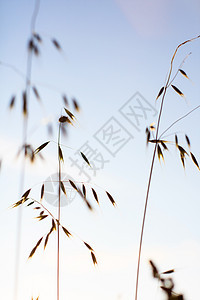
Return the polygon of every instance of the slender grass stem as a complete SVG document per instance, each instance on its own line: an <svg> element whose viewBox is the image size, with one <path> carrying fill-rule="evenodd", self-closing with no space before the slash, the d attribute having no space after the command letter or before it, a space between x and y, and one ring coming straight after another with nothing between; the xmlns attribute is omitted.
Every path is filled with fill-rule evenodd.
<svg viewBox="0 0 200 300"><path fill-rule="evenodd" d="M21 229L22 227L23 207L20 207L18 211L17 222L16 246L15 269L15 273L14 294L14 299L18 300L18 293L19 273L21 243ZM27 103L29 99L30 87L28 77L29 79L31 75L32 55L31 53L28 54L27 63L27 76L25 92L27 96ZM20 195L22 194L24 189L25 175L25 169L26 163L25 158L25 154L23 154L21 169L20 182L20 187L19 191ZM27 140L28 120L28 116L26 115L23 120L23 126L22 124L23 130L22 145L26 146Z"/></svg>
<svg viewBox="0 0 200 300"><path fill-rule="evenodd" d="M163 108L165 98L168 87L169 89L171 76L172 75L173 63L179 48L189 42L191 42L196 39L200 38L200 35L196 37L188 40L178 45L172 57L170 64L170 68L166 82L164 89L158 118L156 132L156 139L155 137L156 142L154 147L152 160L149 177L147 186L145 202L141 231L140 236L139 249L138 253L137 266L136 281L135 296L135 300L139 299L138 298L139 275L140 271L140 265L142 248L145 223L146 218L149 195L151 185L152 177L155 161L156 152L158 143L158 138L159 130L161 119Z"/></svg>
<svg viewBox="0 0 200 300"><path fill-rule="evenodd" d="M41 206L39 207L41 207L50 215L53 220L57 222L56 218L55 218L51 212L40 202L32 198L28 198L32 200L39 205Z"/></svg>
<svg viewBox="0 0 200 300"><path fill-rule="evenodd" d="M60 151L60 140L61 128L61 124L59 124L58 142L58 169L59 179L58 196L58 216L57 237L57 300L59 300L59 296L60 278L60 221L61 207L60 203L61 199L61 188L60 184L61 180L61 168Z"/></svg>
<svg viewBox="0 0 200 300"><path fill-rule="evenodd" d="M20 258L21 246L21 240L22 218L22 207L20 207L18 211L17 221L16 246L15 266L14 289L14 299L17 300L18 298L19 275ZM27 104L27 108L28 106L30 91L31 74L32 68L32 51L29 51L28 54L27 58L26 79L25 89ZM25 155L23 155L21 170L20 181L20 195L22 194L24 189L25 173L25 166L26 164L25 159ZM25 115L23 120L22 145L26 145L27 141L28 121L28 115ZM31 34L34 30L37 16L39 10L40 0L36 0L31 22Z"/></svg>
<svg viewBox="0 0 200 300"><path fill-rule="evenodd" d="M179 118L170 125L167 129L163 131L159 138L159 139L170 129L177 123L183 119L185 118L196 110L200 108L200 105L197 106L193 109L181 117Z"/></svg>

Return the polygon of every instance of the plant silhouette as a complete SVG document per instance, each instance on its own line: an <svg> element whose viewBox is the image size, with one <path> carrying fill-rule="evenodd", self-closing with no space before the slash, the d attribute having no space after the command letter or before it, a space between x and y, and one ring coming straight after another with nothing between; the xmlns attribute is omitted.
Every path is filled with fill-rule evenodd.
<svg viewBox="0 0 200 300"><path fill-rule="evenodd" d="M174 291L175 284L172 278L168 276L174 273L175 271L176 270L172 269L162 272L159 272L158 269L155 264L151 259L149 262L151 266L152 270L152 276L159 281L161 285L160 287L167 297L167 300L184 300L184 298L182 294L179 294Z"/></svg>
<svg viewBox="0 0 200 300"><path fill-rule="evenodd" d="M172 77L173 66L175 58L180 47L195 40L200 38L200 35L196 37L183 42L177 46L171 59L169 72L167 78L165 85L161 87L156 99L157 102L161 97L161 102L159 111L157 124L154 127L154 124L150 125L149 128L146 128L147 144L153 144L154 146L153 154L151 164L146 193L145 204L143 215L139 246L137 265L136 283L135 292L135 300L139 299L138 298L138 289L140 268L140 264L142 248L143 239L145 223L150 190L153 172L156 156L156 152L159 160L164 160L164 156L163 152L168 150L168 144L174 144L178 150L183 167L185 168L185 163L186 157L190 157L193 162L199 170L199 165L194 155L190 149L190 142L189 137L185 134L186 141L189 149L188 153L178 142L178 138L175 134L175 143L162 139L163 135L179 121L200 107L198 106L184 116L180 118L171 124L164 132L160 134L159 131L163 109L163 107L168 89L172 88L179 96L184 97L183 93L176 85L172 84L178 75L180 74L188 79L188 75L181 68L186 59L188 56L188 54L182 63L179 69L176 71L174 76ZM153 134L155 130L155 135Z"/></svg>

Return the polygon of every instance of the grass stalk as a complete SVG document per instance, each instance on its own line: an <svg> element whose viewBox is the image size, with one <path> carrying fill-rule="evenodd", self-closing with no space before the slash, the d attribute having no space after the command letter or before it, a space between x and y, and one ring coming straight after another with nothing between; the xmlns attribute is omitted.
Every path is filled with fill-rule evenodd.
<svg viewBox="0 0 200 300"><path fill-rule="evenodd" d="M57 221L58 219L57 230L57 300L59 300L60 276L60 223L61 205L60 206L61 198L61 168L60 151L60 140L61 128L61 124L59 124L58 142L58 171L59 179L58 196L58 216Z"/></svg>
<svg viewBox="0 0 200 300"><path fill-rule="evenodd" d="M140 268L141 256L143 240L145 224L147 212L147 208L149 200L149 196L152 178L153 171L155 162L156 150L157 152L158 138L159 130L163 108L165 98L167 90L171 84L170 81L172 73L174 59L175 59L177 52L179 48L187 43L194 41L196 39L200 38L200 35L196 37L185 41L177 46L171 59L169 73L167 77L166 83L164 87L161 103L159 113L156 130L156 135L155 140L156 140L153 152L153 155L150 170L149 176L146 193L144 210L143 215L141 231L140 236L139 249L138 253L137 266L136 280L135 295L135 300L139 299L138 298L138 294L139 278ZM175 76L173 79L173 81L177 74L177 72Z"/></svg>
<svg viewBox="0 0 200 300"><path fill-rule="evenodd" d="M19 211L18 209L17 221L16 246L15 267L14 284L14 300L18 300L18 296L19 274L20 259L21 245L21 241L22 219L22 207L20 207ZM26 74L25 91L27 103L27 108L28 106L29 99L30 93L30 84L31 80L32 64L32 51L28 51L27 61ZM24 153L22 160L20 179L20 187L19 191L20 195L21 195L24 189L25 175L25 169L26 163L25 159L25 155ZM26 145L27 143L28 120L28 119L28 114L24 115L22 129L22 145ZM36 0L31 22L31 35L33 31L34 32L36 21L37 16L39 11L40 0Z"/></svg>

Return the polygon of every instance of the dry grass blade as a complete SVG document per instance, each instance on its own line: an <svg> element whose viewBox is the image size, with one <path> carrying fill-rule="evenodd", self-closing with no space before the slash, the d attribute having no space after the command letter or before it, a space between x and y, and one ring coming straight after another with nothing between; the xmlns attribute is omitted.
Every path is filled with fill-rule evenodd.
<svg viewBox="0 0 200 300"><path fill-rule="evenodd" d="M49 140L48 142L46 142L41 145L37 148L36 149L34 152L34 154L36 154L46 147L50 142Z"/></svg>
<svg viewBox="0 0 200 300"><path fill-rule="evenodd" d="M184 148L179 145L177 147L180 153L180 156L183 167L185 170L185 155L189 155L188 154L185 150Z"/></svg>
<svg viewBox="0 0 200 300"><path fill-rule="evenodd" d="M32 257L40 244L43 238L43 236L37 243L35 247L34 247L30 253L29 257L28 258L28 259Z"/></svg>
<svg viewBox="0 0 200 300"><path fill-rule="evenodd" d="M12 208L16 208L17 207L23 203L23 200L20 200L18 201L11 206Z"/></svg>
<svg viewBox="0 0 200 300"><path fill-rule="evenodd" d="M85 156L83 152L80 152L80 153L82 157L89 166L91 166L89 161L86 156Z"/></svg>
<svg viewBox="0 0 200 300"><path fill-rule="evenodd" d="M27 204L27 207L32 205L33 203L34 205L34 201L31 201L31 202Z"/></svg>
<svg viewBox="0 0 200 300"><path fill-rule="evenodd" d="M38 215L40 216L36 217L39 221L43 220L49 216L47 215Z"/></svg>
<svg viewBox="0 0 200 300"><path fill-rule="evenodd" d="M68 106L69 105L68 100L66 95L64 94L62 97L65 105Z"/></svg>
<svg viewBox="0 0 200 300"><path fill-rule="evenodd" d="M91 187L93 195L97 203L99 204L98 196L97 195L96 191L92 188Z"/></svg>
<svg viewBox="0 0 200 300"><path fill-rule="evenodd" d="M59 156L59 160L64 162L63 154L61 149L60 145L58 146L58 150L59 154L58 152Z"/></svg>
<svg viewBox="0 0 200 300"><path fill-rule="evenodd" d="M28 199L27 198L30 193L31 189L28 189L21 197L22 200Z"/></svg>
<svg viewBox="0 0 200 300"><path fill-rule="evenodd" d="M178 148L180 152L180 153L184 158L186 154L187 156L188 154L185 150L184 148L179 145L178 144Z"/></svg>
<svg viewBox="0 0 200 300"><path fill-rule="evenodd" d="M53 218L52 221L52 231L55 230L56 232L56 224Z"/></svg>
<svg viewBox="0 0 200 300"><path fill-rule="evenodd" d="M161 140L161 144L164 149L164 150L168 150L168 148L163 140L162 142Z"/></svg>
<svg viewBox="0 0 200 300"><path fill-rule="evenodd" d="M71 113L68 109L64 108L65 111L69 117L73 120L75 119L75 115L74 117L73 113Z"/></svg>
<svg viewBox="0 0 200 300"><path fill-rule="evenodd" d="M46 236L44 244L44 251L46 247L49 239L50 233L50 231Z"/></svg>
<svg viewBox="0 0 200 300"><path fill-rule="evenodd" d="M41 100L39 93L36 87L34 86L32 86L32 90L33 90L35 97L36 95L37 100Z"/></svg>
<svg viewBox="0 0 200 300"><path fill-rule="evenodd" d="M62 181L60 181L60 185L61 189L66 196L66 191L64 185Z"/></svg>
<svg viewBox="0 0 200 300"><path fill-rule="evenodd" d="M62 228L64 232L68 237L72 236L70 232L64 227L62 225Z"/></svg>
<svg viewBox="0 0 200 300"><path fill-rule="evenodd" d="M151 259L149 262L152 268L152 273L154 278L160 278L160 276L157 268Z"/></svg>
<svg viewBox="0 0 200 300"><path fill-rule="evenodd" d="M161 96L164 90L164 87L162 87L159 92L156 98L156 100Z"/></svg>
<svg viewBox="0 0 200 300"><path fill-rule="evenodd" d="M85 246L91 251L95 251L93 249L88 243L84 242Z"/></svg>
<svg viewBox="0 0 200 300"><path fill-rule="evenodd" d="M197 160L192 152L190 152L190 153L192 160L198 169L200 170L199 165L197 161Z"/></svg>
<svg viewBox="0 0 200 300"><path fill-rule="evenodd" d="M23 112L24 116L27 116L27 97L26 92L23 92L22 98L23 100Z"/></svg>
<svg viewBox="0 0 200 300"><path fill-rule="evenodd" d="M35 55L38 56L39 54L39 50L37 46L35 44L33 50Z"/></svg>
<svg viewBox="0 0 200 300"><path fill-rule="evenodd" d="M155 131L156 127L155 126L155 122L153 122L152 124L151 122L149 129L150 127L150 131Z"/></svg>
<svg viewBox="0 0 200 300"><path fill-rule="evenodd" d="M16 98L15 94L14 97L13 95L10 101L9 108L12 109L14 107L16 99Z"/></svg>
<svg viewBox="0 0 200 300"><path fill-rule="evenodd" d="M28 47L29 51L32 51L34 48L35 47L33 39L30 39L28 43Z"/></svg>
<svg viewBox="0 0 200 300"><path fill-rule="evenodd" d="M80 109L79 105L76 99L72 99L73 105L75 110L77 111L81 110Z"/></svg>
<svg viewBox="0 0 200 300"><path fill-rule="evenodd" d="M93 209L93 208L89 202L86 198L86 197L83 196L82 193L79 193L84 200L85 204L87 205L88 209L92 211Z"/></svg>
<svg viewBox="0 0 200 300"><path fill-rule="evenodd" d="M146 144L147 146L150 140L151 133L149 129L148 128L147 126L146 131Z"/></svg>
<svg viewBox="0 0 200 300"><path fill-rule="evenodd" d="M190 148L191 144L188 136L186 135L185 134L185 138L189 148Z"/></svg>
<svg viewBox="0 0 200 300"><path fill-rule="evenodd" d="M176 86L172 85L171 86L180 96L184 97L184 95Z"/></svg>
<svg viewBox="0 0 200 300"><path fill-rule="evenodd" d="M33 38L31 38L28 43L28 49L29 51L34 53L36 56L39 55L39 50Z"/></svg>
<svg viewBox="0 0 200 300"><path fill-rule="evenodd" d="M159 144L157 143L163 143L161 142L166 143L168 142L165 140L159 140L153 139L148 141L151 143L157 144L155 143Z"/></svg>
<svg viewBox="0 0 200 300"><path fill-rule="evenodd" d="M180 154L182 164L184 169L185 169L185 157L184 156Z"/></svg>
<svg viewBox="0 0 200 300"><path fill-rule="evenodd" d="M95 255L91 250L91 255L93 262L94 265L97 265L97 260Z"/></svg>
<svg viewBox="0 0 200 300"><path fill-rule="evenodd" d="M61 49L61 47L58 41L54 38L51 40L53 44L56 48L56 49L60 51Z"/></svg>
<svg viewBox="0 0 200 300"><path fill-rule="evenodd" d="M92 211L93 209L91 205L87 199L86 198L86 192L84 184L82 187L83 191L83 194L80 189L76 189L76 190L81 197L84 201L88 208L88 209ZM72 183L71 184L73 187ZM84 194L85 191L85 196Z"/></svg>
<svg viewBox="0 0 200 300"><path fill-rule="evenodd" d="M184 71L181 69L179 69L179 71L182 75L188 79L189 79L189 78L185 72L186 71Z"/></svg>
<svg viewBox="0 0 200 300"><path fill-rule="evenodd" d="M72 180L69 180L69 182L73 188L77 191L78 191L78 189L75 184Z"/></svg>
<svg viewBox="0 0 200 300"><path fill-rule="evenodd" d="M44 183L41 188L41 194L40 201L42 201L44 194Z"/></svg>
<svg viewBox="0 0 200 300"><path fill-rule="evenodd" d="M174 269L170 269L170 270L160 273L163 274L170 274L175 272L175 270Z"/></svg>
<svg viewBox="0 0 200 300"><path fill-rule="evenodd" d="M88 208L88 209L92 211L93 209L93 208L89 202L87 202L89 201L84 198L86 204Z"/></svg>
<svg viewBox="0 0 200 300"><path fill-rule="evenodd" d="M83 196L86 197L86 189L84 183L82 186Z"/></svg>
<svg viewBox="0 0 200 300"><path fill-rule="evenodd" d="M37 32L36 34L34 31L33 36L37 41L41 43L42 41L41 37Z"/></svg>
<svg viewBox="0 0 200 300"><path fill-rule="evenodd" d="M160 145L157 145L157 151L159 162L161 157L162 158L164 162L164 158Z"/></svg>
<svg viewBox="0 0 200 300"><path fill-rule="evenodd" d="M177 149L178 147L178 138L176 134L175 136L175 142Z"/></svg>
<svg viewBox="0 0 200 300"><path fill-rule="evenodd" d="M113 205L114 207L116 204L113 198L110 193L109 194L106 190L106 193L109 199Z"/></svg>

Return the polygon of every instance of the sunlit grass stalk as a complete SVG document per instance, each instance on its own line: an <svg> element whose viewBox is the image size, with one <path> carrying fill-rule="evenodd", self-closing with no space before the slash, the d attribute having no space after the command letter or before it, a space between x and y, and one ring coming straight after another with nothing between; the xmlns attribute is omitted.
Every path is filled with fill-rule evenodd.
<svg viewBox="0 0 200 300"><path fill-rule="evenodd" d="M169 87L176 76L170 81L172 73L174 59L175 59L178 49L182 46L189 42L191 42L196 39L200 38L200 36L197 36L197 37L187 40L177 46L171 60L169 73L164 87L158 118L156 129L155 145L154 147L152 159L149 176L146 193L145 203L143 215L141 231L140 236L139 249L138 253L137 268L136 280L135 295L135 300L139 299L138 298L138 289L139 281L140 265L142 248L144 231L148 203L151 184L153 171L155 162L155 158L158 144L159 126L160 127L162 113L163 111L163 107L166 94L168 87Z"/></svg>

